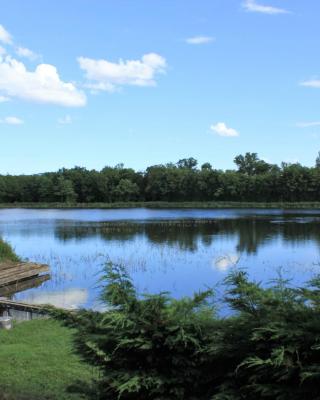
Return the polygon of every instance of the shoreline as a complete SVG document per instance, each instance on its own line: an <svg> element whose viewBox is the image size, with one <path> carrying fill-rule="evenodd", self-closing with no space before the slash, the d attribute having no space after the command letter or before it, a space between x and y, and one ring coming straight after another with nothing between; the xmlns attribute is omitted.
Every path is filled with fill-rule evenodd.
<svg viewBox="0 0 320 400"><path fill-rule="evenodd" d="M255 209L320 209L320 202L256 202L204 202L166 202L160 201L158 202L138 202L96 203L0 203L0 209L15 209L19 208L26 209L123 209L141 208L160 209Z"/></svg>

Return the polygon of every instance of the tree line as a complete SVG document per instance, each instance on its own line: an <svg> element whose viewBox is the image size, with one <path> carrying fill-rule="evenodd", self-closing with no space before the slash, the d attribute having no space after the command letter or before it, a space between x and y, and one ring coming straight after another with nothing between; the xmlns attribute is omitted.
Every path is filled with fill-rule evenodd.
<svg viewBox="0 0 320 400"><path fill-rule="evenodd" d="M125 168L123 164L119 164L113 167L108 166L99 171L76 166L70 169L63 168L57 171L31 175L0 175L0 203L29 202L37 203L43 202L80 203L102 202L107 203L141 201L228 201L281 202L318 201L320 197L320 156L318 156L314 167L307 167L297 163L281 163L281 165L272 164L260 159L256 153L235 156L234 162L237 168L233 170L222 170L214 168L210 163L205 163L199 166L197 160L193 158L182 159L177 162L150 166L143 172L129 168Z"/></svg>

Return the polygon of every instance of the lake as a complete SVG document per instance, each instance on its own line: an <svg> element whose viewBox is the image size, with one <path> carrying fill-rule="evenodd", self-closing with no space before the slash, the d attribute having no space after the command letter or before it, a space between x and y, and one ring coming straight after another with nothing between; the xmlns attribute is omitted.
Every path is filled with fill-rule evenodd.
<svg viewBox="0 0 320 400"><path fill-rule="evenodd" d="M320 210L297 210L227 209L211 210L189 209L156 210L140 208L134 209L100 210L56 210L0 209L0 235L12 245L19 256L38 262L47 263L51 266L51 279L39 286L15 294L13 298L34 303L50 303L58 306L100 309L98 280L104 264L109 260L125 265L139 291L153 293L167 291L176 297L181 297L208 287L215 287L219 296L223 294L222 281L232 268L246 269L251 277L267 286L280 272L292 280L292 285L301 285L320 271Z"/></svg>

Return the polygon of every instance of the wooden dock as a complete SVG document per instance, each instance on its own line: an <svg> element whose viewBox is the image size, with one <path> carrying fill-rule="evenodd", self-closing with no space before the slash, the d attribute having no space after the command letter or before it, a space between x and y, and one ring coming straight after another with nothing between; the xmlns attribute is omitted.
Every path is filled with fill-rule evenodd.
<svg viewBox="0 0 320 400"><path fill-rule="evenodd" d="M16 293L39 286L50 278L49 271L49 266L45 264L39 264L27 262L14 262L8 261L0 263L0 316L10 316L17 320L28 320L36 318L43 317L45 314L43 307L12 300L9 298Z"/></svg>
<svg viewBox="0 0 320 400"><path fill-rule="evenodd" d="M47 317L47 313L44 307L45 306L29 304L17 301L14 301L4 297L0 297L0 316L8 316L12 317L15 321L23 321L41 318Z"/></svg>
<svg viewBox="0 0 320 400"><path fill-rule="evenodd" d="M43 273L49 273L49 266L45 264L40 264L24 262L11 262L0 262L0 288L5 286L14 284L14 283L39 276Z"/></svg>
<svg viewBox="0 0 320 400"><path fill-rule="evenodd" d="M20 311L24 311L35 312L39 313L43 311L44 306L38 305L34 305L26 303L16 301L1 297L0 300L0 308L3 309L14 309Z"/></svg>
<svg viewBox="0 0 320 400"><path fill-rule="evenodd" d="M19 281L0 287L0 298L3 297L9 298L15 294L26 290L38 287L50 279L50 275L48 274L44 274L46 275L42 275L33 277Z"/></svg>

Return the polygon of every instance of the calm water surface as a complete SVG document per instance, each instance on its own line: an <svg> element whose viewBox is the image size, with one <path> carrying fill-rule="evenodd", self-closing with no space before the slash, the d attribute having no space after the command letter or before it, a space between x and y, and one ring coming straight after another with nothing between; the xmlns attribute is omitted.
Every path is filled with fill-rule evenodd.
<svg viewBox="0 0 320 400"><path fill-rule="evenodd" d="M40 286L15 294L15 298L34 303L49 303L60 306L100 308L98 281L104 263L108 260L125 264L138 290L150 292L169 291L177 297L191 294L195 291L218 285L232 268L246 268L252 278L267 284L276 277L280 268L294 285L300 285L320 271L320 210L239 210L235 209L221 210L155 210L139 208L135 209L101 210L34 210L14 209L0 210L0 236L11 243L19 256L35 261L48 263L51 268L51 279ZM221 294L223 288L219 286Z"/></svg>

